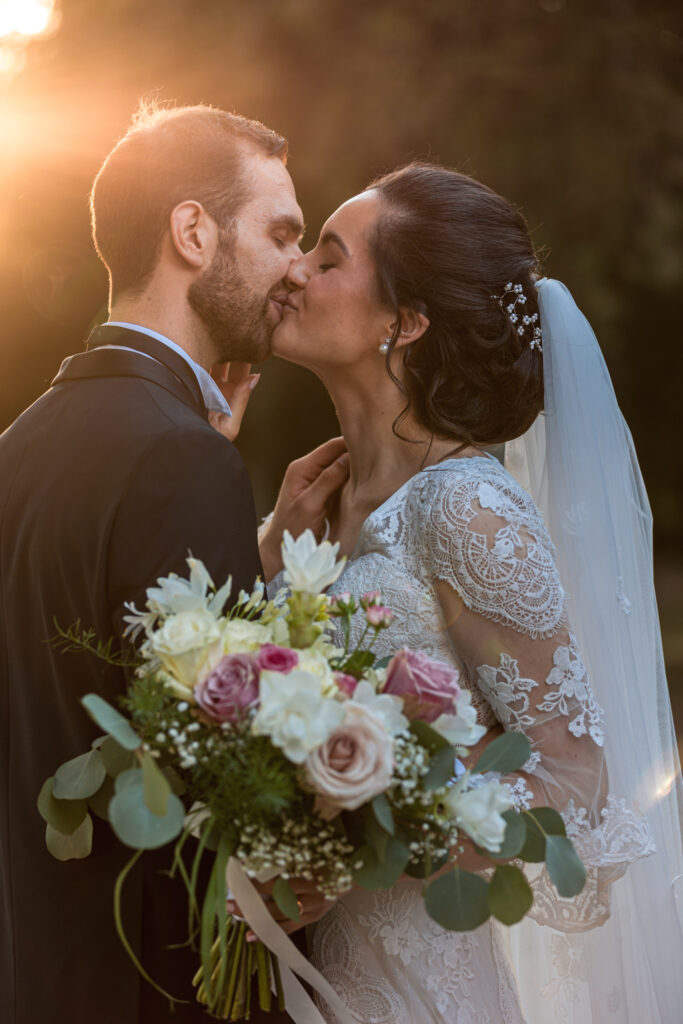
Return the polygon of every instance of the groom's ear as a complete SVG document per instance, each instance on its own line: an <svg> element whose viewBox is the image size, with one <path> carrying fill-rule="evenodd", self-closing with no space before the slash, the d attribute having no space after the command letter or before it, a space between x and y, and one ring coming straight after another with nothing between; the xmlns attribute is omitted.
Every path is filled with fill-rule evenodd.
<svg viewBox="0 0 683 1024"><path fill-rule="evenodd" d="M410 344L422 336L426 331L430 325L430 320L425 314L411 307L400 307L401 325L401 330L396 342L396 348L402 347ZM395 330L396 324L395 320L391 325L391 334Z"/></svg>
<svg viewBox="0 0 683 1024"><path fill-rule="evenodd" d="M189 199L175 207L170 214L169 225L170 240L178 256L191 267L199 269L207 265L214 256L218 238L217 224L206 212L201 203Z"/></svg>

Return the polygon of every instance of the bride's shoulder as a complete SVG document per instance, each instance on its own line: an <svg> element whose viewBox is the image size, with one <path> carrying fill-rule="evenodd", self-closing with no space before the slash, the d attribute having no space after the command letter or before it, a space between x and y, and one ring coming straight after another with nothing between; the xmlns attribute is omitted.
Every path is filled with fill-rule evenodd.
<svg viewBox="0 0 683 1024"><path fill-rule="evenodd" d="M420 475L419 485L414 489L413 499L425 527L431 521L445 520L453 525L468 526L475 518L482 526L488 520L502 519L528 528L550 543L540 512L530 497L500 462L492 457L482 456L467 458L453 458L426 468Z"/></svg>

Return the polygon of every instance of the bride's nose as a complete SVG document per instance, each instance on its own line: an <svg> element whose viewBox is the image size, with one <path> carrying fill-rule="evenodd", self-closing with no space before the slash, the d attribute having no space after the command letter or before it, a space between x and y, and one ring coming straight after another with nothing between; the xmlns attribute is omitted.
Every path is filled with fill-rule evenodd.
<svg viewBox="0 0 683 1024"><path fill-rule="evenodd" d="M307 268L305 256L301 255L290 263L288 270L285 276L285 283L291 291L304 288L310 275Z"/></svg>

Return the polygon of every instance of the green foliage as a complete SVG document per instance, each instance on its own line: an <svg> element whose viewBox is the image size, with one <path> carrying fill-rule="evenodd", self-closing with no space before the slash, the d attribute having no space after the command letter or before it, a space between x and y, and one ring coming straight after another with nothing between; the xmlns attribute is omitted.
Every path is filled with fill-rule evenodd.
<svg viewBox="0 0 683 1024"><path fill-rule="evenodd" d="M79 826L71 834L65 835L58 831L49 824L46 825L46 846L51 855L62 862L73 859L83 859L90 854L92 847L93 824L90 815L86 814Z"/></svg>
<svg viewBox="0 0 683 1024"><path fill-rule="evenodd" d="M409 727L410 731L416 738L427 750L432 755L442 750L447 749L451 752L453 748L445 737L435 730L427 723L418 719L410 721Z"/></svg>
<svg viewBox="0 0 683 1024"><path fill-rule="evenodd" d="M80 700L90 716L102 730L112 736L121 747L131 751L137 749L140 745L140 740L131 727L129 721L97 694L88 694Z"/></svg>
<svg viewBox="0 0 683 1024"><path fill-rule="evenodd" d="M513 925L522 919L530 908L533 902L533 895L528 883L522 872L516 867L512 865L500 865L496 869L490 882L488 890L488 905L492 914L505 925Z"/></svg>
<svg viewBox="0 0 683 1024"><path fill-rule="evenodd" d="M163 818L167 815L169 798L171 794L171 786L166 776L162 773L155 760L149 753L145 752L142 757L141 762L143 777L143 797L147 809L157 816Z"/></svg>
<svg viewBox="0 0 683 1024"><path fill-rule="evenodd" d="M388 834L393 835L395 830L393 816L389 802L385 794L381 793L372 800L371 805L374 816L377 822Z"/></svg>
<svg viewBox="0 0 683 1024"><path fill-rule="evenodd" d="M113 779L122 772L135 766L137 762L135 755L132 751L123 747L111 736L103 737L103 742L99 748L107 772Z"/></svg>
<svg viewBox="0 0 683 1024"><path fill-rule="evenodd" d="M519 855L527 839L527 829L525 820L519 812L509 809L502 816L506 822L506 828L503 843L499 851L494 854L489 851L481 851L493 859L507 860Z"/></svg>
<svg viewBox="0 0 683 1024"><path fill-rule="evenodd" d="M425 907L430 917L447 930L456 931L466 931L474 929L487 920L490 915L488 900L488 883L480 876L456 867L426 885L424 892Z"/></svg>
<svg viewBox="0 0 683 1024"><path fill-rule="evenodd" d="M153 849L163 846L179 835L182 830L185 816L185 809L178 797L170 792L167 797L166 814L160 815L149 809L145 800L145 787L143 769L133 769L116 776L114 795L109 804L108 812L111 825L118 838L125 844L135 849Z"/></svg>
<svg viewBox="0 0 683 1024"><path fill-rule="evenodd" d="M273 889L273 897L277 905L283 914L296 923L300 922L300 916L298 907L296 894L287 880L281 877L275 882Z"/></svg>
<svg viewBox="0 0 683 1024"><path fill-rule="evenodd" d="M61 765L56 771L52 791L53 796L59 799L67 799L71 800L88 798L98 790L104 780L106 772L103 759L99 750L91 749L90 751L68 761Z"/></svg>
<svg viewBox="0 0 683 1024"><path fill-rule="evenodd" d="M55 618L54 625L57 632L49 641L55 648L63 653L88 653L103 661L108 665L121 668L133 668L136 664L136 658L134 653L126 653L115 650L115 645L121 642L112 636L105 642L98 638L94 629L86 629L82 627L80 619L66 629L61 627Z"/></svg>
<svg viewBox="0 0 683 1024"><path fill-rule="evenodd" d="M65 836L71 836L81 824L86 816L87 812L87 803L85 799L58 799L53 794L54 777L50 777L45 782L38 797L37 804L39 812L46 823L58 832Z"/></svg>
<svg viewBox="0 0 683 1024"><path fill-rule="evenodd" d="M456 751L448 745L434 752L431 756L428 773L422 778L422 787L427 791L435 790L444 786L455 774Z"/></svg>
<svg viewBox="0 0 683 1024"><path fill-rule="evenodd" d="M368 890L377 890L389 888L396 883L405 869L410 859L410 849L397 839L388 835L381 857L371 845L363 846L354 856L353 877L356 884Z"/></svg>
<svg viewBox="0 0 683 1024"><path fill-rule="evenodd" d="M535 808L522 812L527 832L525 842L519 854L520 858L527 862L541 862L545 860L546 836L551 834L560 835L565 835L564 824L560 815L551 808Z"/></svg>
<svg viewBox="0 0 683 1024"><path fill-rule="evenodd" d="M505 732L485 747L473 770L476 774L490 771L507 772L519 769L527 762L531 754L531 746L529 740L523 733L515 732Z"/></svg>
<svg viewBox="0 0 683 1024"><path fill-rule="evenodd" d="M546 840L546 866L551 879L561 897L569 898L578 895L583 889L586 879L586 871L575 850L569 838L561 835L547 835Z"/></svg>

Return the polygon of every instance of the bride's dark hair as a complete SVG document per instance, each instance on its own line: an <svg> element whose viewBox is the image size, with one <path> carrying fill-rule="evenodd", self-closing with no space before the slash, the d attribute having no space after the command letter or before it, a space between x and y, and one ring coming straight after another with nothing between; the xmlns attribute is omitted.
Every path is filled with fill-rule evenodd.
<svg viewBox="0 0 683 1024"><path fill-rule="evenodd" d="M522 338L493 295L502 295L508 282L522 285L526 303L522 312L528 316L538 312L535 282L538 277L538 263L523 215L495 192L466 175L429 163L414 163L379 178L367 188L378 191L382 207L370 241L381 299L398 313L400 305L422 311L431 323L422 337L404 349L401 379L393 375L388 361L400 331L400 317L387 354L387 369L408 399L406 407L394 426L395 431L408 411L436 437L484 445L500 443L523 434L543 407L543 372L541 351L530 348L531 330L526 330Z"/></svg>

